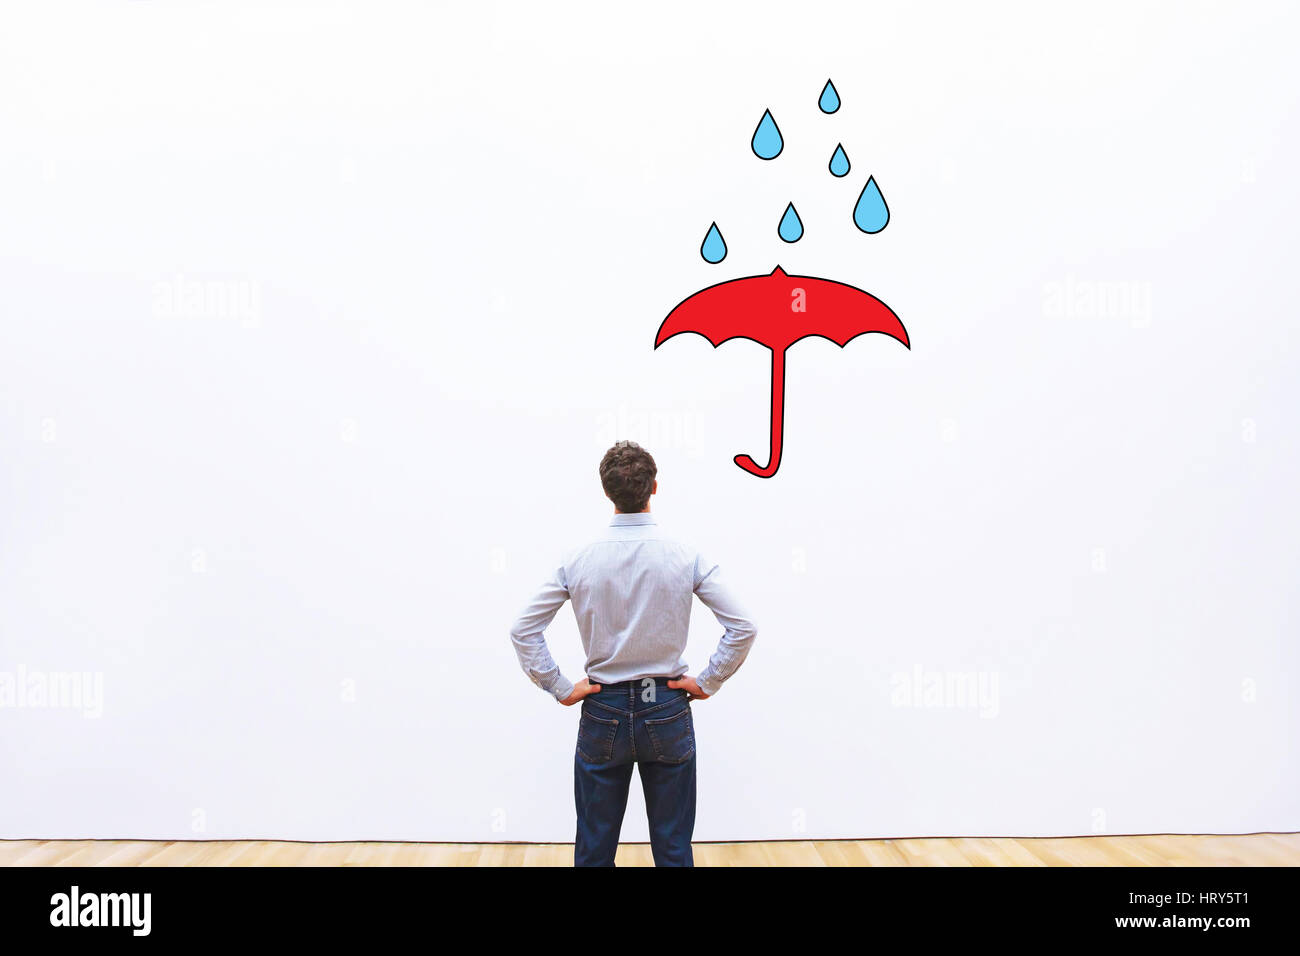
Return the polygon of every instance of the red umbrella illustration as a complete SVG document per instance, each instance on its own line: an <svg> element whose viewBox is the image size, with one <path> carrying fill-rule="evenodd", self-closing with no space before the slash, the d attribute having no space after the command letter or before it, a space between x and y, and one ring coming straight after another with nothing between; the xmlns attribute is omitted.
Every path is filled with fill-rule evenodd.
<svg viewBox="0 0 1300 956"><path fill-rule="evenodd" d="M787 275L778 265L770 275L748 276L715 284L691 295L672 310L658 329L655 348L671 337L688 331L704 336L716 348L729 339L747 338L772 350L772 372L769 464L761 468L749 455L738 455L733 459L738 466L756 476L768 478L776 474L781 459L784 406L784 373L786 349L801 339L812 336L824 337L842 347L859 335L878 331L895 338L910 349L908 334L898 317L885 303L865 291L843 283L815 277Z"/></svg>

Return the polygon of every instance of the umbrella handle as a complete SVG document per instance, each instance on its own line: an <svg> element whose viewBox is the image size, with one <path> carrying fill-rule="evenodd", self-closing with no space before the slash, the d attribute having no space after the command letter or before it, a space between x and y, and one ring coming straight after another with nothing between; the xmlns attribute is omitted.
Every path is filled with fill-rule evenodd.
<svg viewBox="0 0 1300 956"><path fill-rule="evenodd" d="M785 348L779 351L773 348L771 396L770 441L769 464L765 467L760 467L750 456L743 454L735 456L734 462L744 470L759 477L770 478L777 472L781 459L784 401L784 382Z"/></svg>

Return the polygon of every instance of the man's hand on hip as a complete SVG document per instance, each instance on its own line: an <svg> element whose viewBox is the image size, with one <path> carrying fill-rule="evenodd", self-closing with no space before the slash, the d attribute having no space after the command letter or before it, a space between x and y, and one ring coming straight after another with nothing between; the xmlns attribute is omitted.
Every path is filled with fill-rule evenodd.
<svg viewBox="0 0 1300 956"><path fill-rule="evenodd" d="M691 700L706 700L710 695L704 693L694 677L689 675L685 675L681 678L668 681L667 686L674 689L682 689L686 690Z"/></svg>
<svg viewBox="0 0 1300 956"><path fill-rule="evenodd" d="M600 685L591 683L588 678L584 678L575 684L572 693L566 698L561 701L564 706L571 706L577 703L587 696L591 694L599 692L601 689Z"/></svg>

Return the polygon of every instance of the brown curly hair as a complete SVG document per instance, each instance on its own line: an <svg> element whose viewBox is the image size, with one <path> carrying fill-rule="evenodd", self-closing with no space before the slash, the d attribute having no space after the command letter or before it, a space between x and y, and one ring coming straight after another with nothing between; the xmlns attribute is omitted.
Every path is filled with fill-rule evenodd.
<svg viewBox="0 0 1300 956"><path fill-rule="evenodd" d="M645 511L654 486L657 470L653 457L637 443L630 441L619 441L606 452L598 466L603 489L621 513L637 513Z"/></svg>

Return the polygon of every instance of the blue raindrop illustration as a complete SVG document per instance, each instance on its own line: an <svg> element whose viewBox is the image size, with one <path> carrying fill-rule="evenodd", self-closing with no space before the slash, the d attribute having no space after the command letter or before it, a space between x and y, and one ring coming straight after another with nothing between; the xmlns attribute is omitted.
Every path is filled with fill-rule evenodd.
<svg viewBox="0 0 1300 956"><path fill-rule="evenodd" d="M784 143L780 132L769 110L765 110L752 138L751 147L754 153L760 158L766 160L774 159L781 153Z"/></svg>
<svg viewBox="0 0 1300 956"><path fill-rule="evenodd" d="M700 252L705 261L715 264L722 261L727 253L727 248L724 240L715 222L712 223L700 248Z"/></svg>
<svg viewBox="0 0 1300 956"><path fill-rule="evenodd" d="M871 234L881 232L886 226L889 219L889 211L884 199L873 177L870 177L859 197L853 213L854 224L863 232Z"/></svg>
<svg viewBox="0 0 1300 956"><path fill-rule="evenodd" d="M829 78L819 98L819 107L824 113L831 114L836 112L840 106L840 100L836 90Z"/></svg>
<svg viewBox="0 0 1300 956"><path fill-rule="evenodd" d="M787 243L797 242L803 235L803 225L792 202L790 203L782 217L778 230L780 238Z"/></svg>
<svg viewBox="0 0 1300 956"><path fill-rule="evenodd" d="M843 177L847 175L850 170L850 164L846 154L843 149L842 144L837 144L836 149L829 163L829 169L832 174L837 177Z"/></svg>

